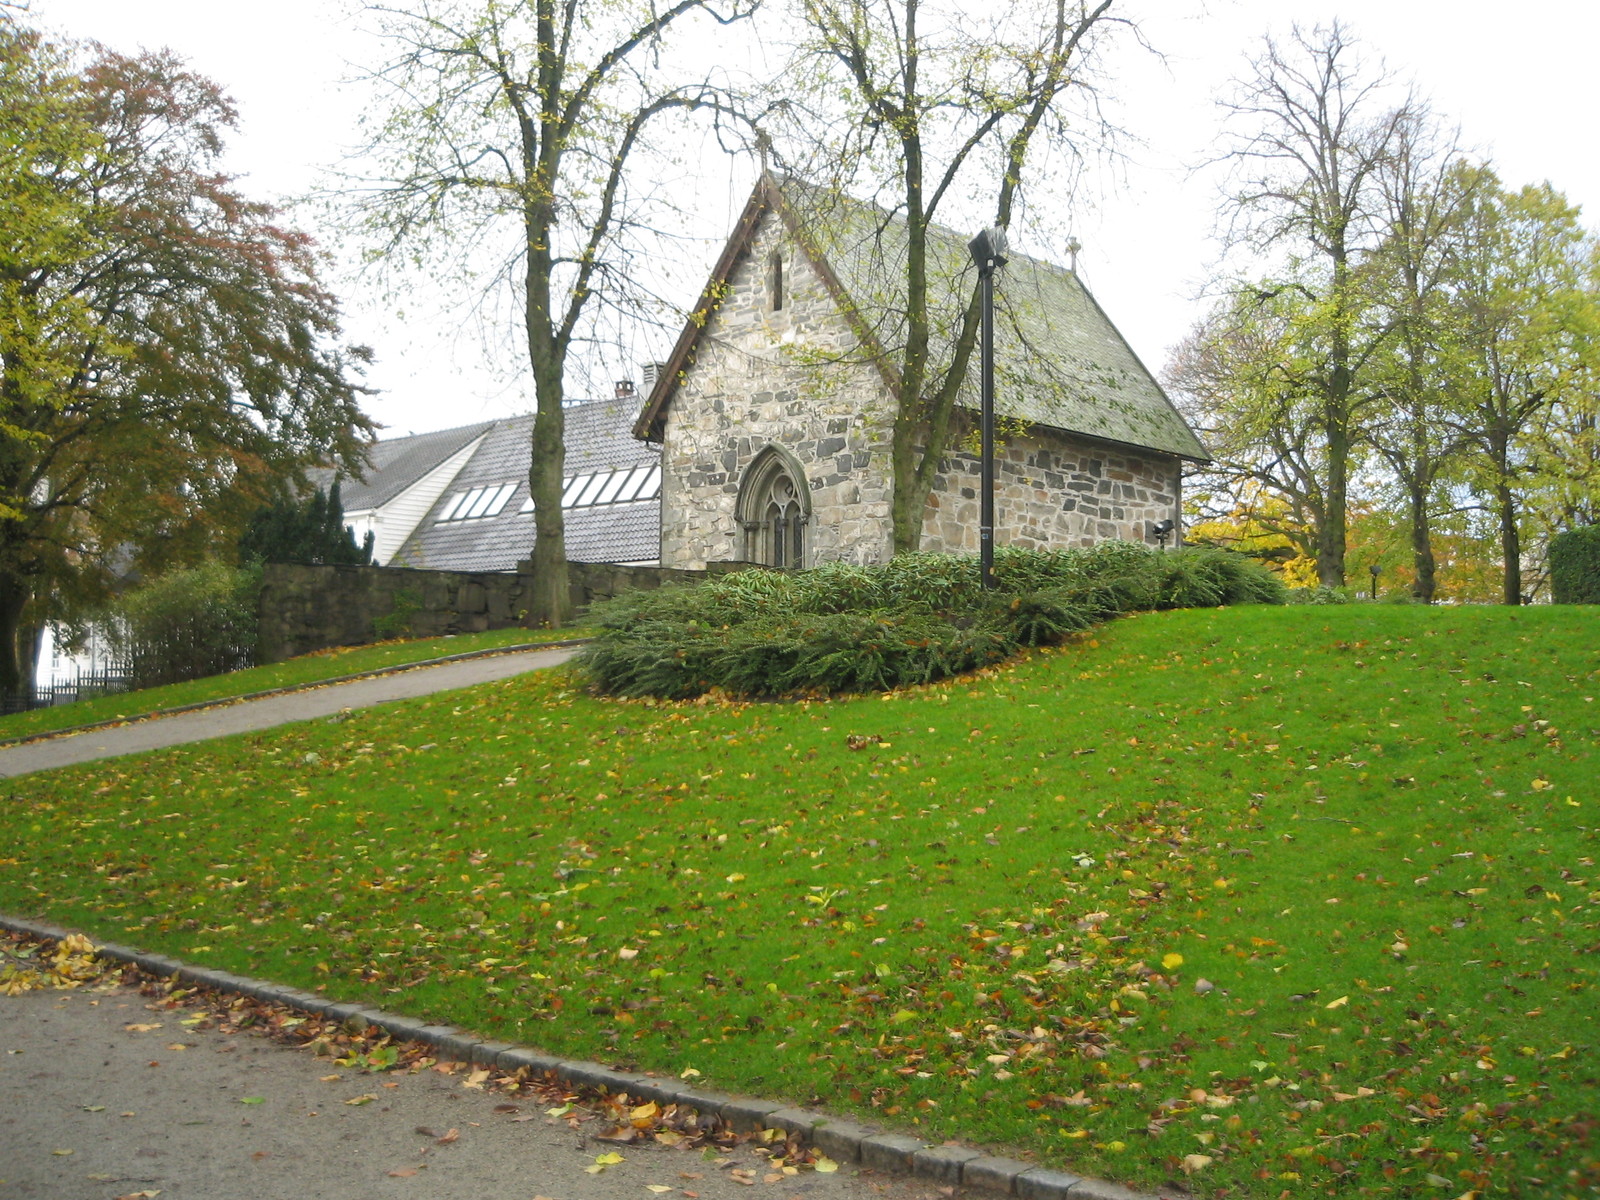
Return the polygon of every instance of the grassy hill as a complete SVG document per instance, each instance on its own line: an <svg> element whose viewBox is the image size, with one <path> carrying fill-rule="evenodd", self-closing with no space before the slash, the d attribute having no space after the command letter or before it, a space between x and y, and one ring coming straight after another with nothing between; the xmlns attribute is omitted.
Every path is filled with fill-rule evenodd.
<svg viewBox="0 0 1600 1200"><path fill-rule="evenodd" d="M1068 645L974 677L882 696L772 706L595 700L572 674L541 675L261 735L6 783L8 818L0 832L0 911L43 915L180 956L375 1002L563 1052L702 1076L706 1084L819 1102L919 1133L1011 1146L1047 1162L1142 1185L1179 1177L1213 1195L1587 1196L1599 1193L1600 876L1596 873L1600 634L1592 610L1350 606L1187 611L1125 619Z"/></svg>

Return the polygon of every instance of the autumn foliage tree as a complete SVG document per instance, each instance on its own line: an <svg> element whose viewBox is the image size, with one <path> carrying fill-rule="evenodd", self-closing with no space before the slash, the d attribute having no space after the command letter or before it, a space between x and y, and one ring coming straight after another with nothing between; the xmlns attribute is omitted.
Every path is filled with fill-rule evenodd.
<svg viewBox="0 0 1600 1200"><path fill-rule="evenodd" d="M0 432L0 689L13 690L31 680L33 631L70 597L91 595L109 580L113 562L147 571L230 552L246 518L289 479L324 460L351 466L369 424L360 411L358 375L366 351L340 344L337 303L317 282L313 249L307 237L280 224L277 210L244 197L216 164L236 113L219 88L163 52L124 56L98 46L54 45L33 30L0 24Z"/></svg>

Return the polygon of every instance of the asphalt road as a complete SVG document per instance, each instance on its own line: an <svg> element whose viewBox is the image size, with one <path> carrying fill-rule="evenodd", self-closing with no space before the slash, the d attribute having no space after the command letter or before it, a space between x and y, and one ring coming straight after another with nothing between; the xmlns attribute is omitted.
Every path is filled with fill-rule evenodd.
<svg viewBox="0 0 1600 1200"><path fill-rule="evenodd" d="M848 1165L829 1175L808 1171L766 1182L773 1169L747 1146L722 1155L649 1143L615 1147L591 1138L603 1120L572 1129L565 1119L547 1116L548 1101L470 1088L466 1072L365 1073L259 1034L185 1025L186 1010L164 1010L129 986L106 990L34 991L0 999L0 1198L7 1200L110 1200L159 1196L170 1200L694 1200L938 1200L938 1188L900 1176L878 1176ZM597 1156L615 1151L623 1160L591 1174Z"/></svg>
<svg viewBox="0 0 1600 1200"><path fill-rule="evenodd" d="M11 777L77 763L137 753L332 715L342 711L490 682L566 662L578 651L573 647L505 653L417 668L167 716L0 748L0 777Z"/></svg>

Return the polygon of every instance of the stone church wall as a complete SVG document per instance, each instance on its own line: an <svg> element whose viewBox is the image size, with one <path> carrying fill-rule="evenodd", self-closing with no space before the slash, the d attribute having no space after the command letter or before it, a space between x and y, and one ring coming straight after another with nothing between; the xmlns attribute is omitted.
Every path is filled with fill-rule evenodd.
<svg viewBox="0 0 1600 1200"><path fill-rule="evenodd" d="M806 532L806 566L835 560L880 561L890 556L888 471L892 417L881 378L874 366L850 360L857 341L826 288L775 216L767 215L749 251L731 273L726 292L675 395L664 433L661 565L695 570L710 562L747 559L749 550L736 513L740 484L752 463L770 443L788 452L802 467L811 510ZM771 254L781 254L785 303L777 312L771 306Z"/></svg>
<svg viewBox="0 0 1600 1200"><path fill-rule="evenodd" d="M1108 539L1156 543L1151 527L1164 519L1179 520L1180 480L1178 459L1082 441L1051 430L1038 428L1000 444L996 454L996 544L1031 548L1087 546ZM980 456L962 449L947 454L935 479L923 524L923 550L978 553Z"/></svg>

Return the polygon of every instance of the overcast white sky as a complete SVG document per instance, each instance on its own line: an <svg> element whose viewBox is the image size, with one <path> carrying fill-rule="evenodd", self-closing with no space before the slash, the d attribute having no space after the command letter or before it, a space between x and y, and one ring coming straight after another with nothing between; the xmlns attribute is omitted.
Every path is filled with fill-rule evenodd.
<svg viewBox="0 0 1600 1200"><path fill-rule="evenodd" d="M1593 51L1600 42L1600 5L1586 0L1527 0L1516 7L1471 0L1127 0L1125 7L1166 62L1133 51L1120 61L1112 91L1120 123L1140 139L1123 170L1098 172L1073 207L1069 223L1084 247L1078 265L1085 281L1154 371L1202 311L1197 298L1218 256L1211 233L1216 181L1187 172L1216 142L1221 121L1214 100L1266 33L1340 17L1395 74L1411 79L1513 185L1548 179L1592 215L1600 212L1600 157L1593 151ZM121 51L168 46L225 87L239 106L242 124L228 162L250 195L281 199L306 191L351 142L362 91L340 84L382 53L353 30L337 0L274 0L273 4L208 0L32 0L32 21L52 31L100 41ZM403 316L336 275L329 280L345 299L349 331L378 351L369 412L393 433L441 428L531 409L531 389L515 377L513 360L487 365L482 344L463 319L432 313L423 293ZM729 227L753 180L750 165L715 155L704 162L703 202L724 209L721 228ZM681 304L693 303L717 247L708 244L705 266L675 282Z"/></svg>

